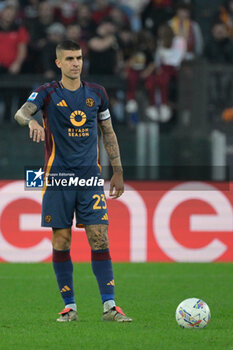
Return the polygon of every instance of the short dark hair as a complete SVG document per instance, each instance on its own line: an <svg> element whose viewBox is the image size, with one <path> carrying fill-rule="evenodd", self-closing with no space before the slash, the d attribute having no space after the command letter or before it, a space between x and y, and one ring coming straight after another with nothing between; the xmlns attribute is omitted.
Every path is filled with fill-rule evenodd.
<svg viewBox="0 0 233 350"><path fill-rule="evenodd" d="M65 40L61 42L56 46L56 53L58 56L58 51L67 50L73 50L71 51L81 50L81 48L79 44L74 41L70 40Z"/></svg>

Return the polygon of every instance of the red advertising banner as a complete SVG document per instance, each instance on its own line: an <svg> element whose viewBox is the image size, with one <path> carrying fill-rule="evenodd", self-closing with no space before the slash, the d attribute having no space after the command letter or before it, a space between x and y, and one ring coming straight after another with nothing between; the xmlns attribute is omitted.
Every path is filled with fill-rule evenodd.
<svg viewBox="0 0 233 350"><path fill-rule="evenodd" d="M233 184L197 182L127 182L124 195L116 200L108 199L109 229L110 250L113 261L130 261L134 262L157 261L198 262L233 261ZM51 229L40 227L41 191L36 190L30 191L24 189L24 181L0 181L0 261L19 262L51 261ZM84 229L78 229L74 227L72 238L72 261L90 261L90 251ZM110 188L107 183L106 189Z"/></svg>

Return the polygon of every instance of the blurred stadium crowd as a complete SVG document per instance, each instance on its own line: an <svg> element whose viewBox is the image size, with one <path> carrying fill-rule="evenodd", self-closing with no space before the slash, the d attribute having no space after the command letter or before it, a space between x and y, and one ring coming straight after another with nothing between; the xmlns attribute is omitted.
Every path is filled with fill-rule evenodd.
<svg viewBox="0 0 233 350"><path fill-rule="evenodd" d="M177 75L183 62L204 58L211 63L233 64L233 0L221 0L215 10L207 12L209 31L195 17L196 12L195 1L163 0L50 0L43 1L35 0L9 0L0 2L0 73L17 76L19 74L42 74L45 80L54 80L59 73L54 63L55 59L55 48L58 42L64 39L70 39L80 43L84 54L84 76L114 76L125 81L125 91L120 90L110 96L112 108L115 119L119 122L123 122L125 112L137 117L137 112L140 107L137 95L138 88L142 86L148 99L144 114L149 120L167 122L172 116L177 94ZM211 6L212 1L204 1Z"/></svg>

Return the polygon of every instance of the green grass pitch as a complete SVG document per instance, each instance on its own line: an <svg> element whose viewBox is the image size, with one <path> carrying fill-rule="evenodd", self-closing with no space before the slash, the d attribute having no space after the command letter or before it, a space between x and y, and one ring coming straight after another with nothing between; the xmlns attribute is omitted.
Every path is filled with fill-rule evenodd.
<svg viewBox="0 0 233 350"><path fill-rule="evenodd" d="M61 324L56 322L57 313L63 308L63 303L58 291L51 263L43 264L0 264L0 350L60 350L64 349L87 350L140 350L203 350L227 350L233 349L233 264L217 263L212 264L142 263L129 264L125 263L114 264L114 270L116 286L116 301L128 315L134 319L131 324L105 323L101 321L102 308L95 278L92 273L90 264L74 264L74 281L80 321ZM180 329L176 323L174 315L176 308L180 302L189 297L200 297L209 304L212 316L210 323L207 328L198 330Z"/></svg>

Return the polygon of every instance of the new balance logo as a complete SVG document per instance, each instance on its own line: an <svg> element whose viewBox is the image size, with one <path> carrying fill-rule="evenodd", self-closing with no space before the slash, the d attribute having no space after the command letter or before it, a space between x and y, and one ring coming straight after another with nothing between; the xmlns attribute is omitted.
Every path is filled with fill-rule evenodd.
<svg viewBox="0 0 233 350"><path fill-rule="evenodd" d="M108 220L108 215L109 214L105 213L101 220Z"/></svg>
<svg viewBox="0 0 233 350"><path fill-rule="evenodd" d="M65 100L60 101L57 105L58 106L67 107L67 104Z"/></svg>
<svg viewBox="0 0 233 350"><path fill-rule="evenodd" d="M112 280L108 283L106 284L109 286L112 285L110 286L115 286L114 280Z"/></svg>
<svg viewBox="0 0 233 350"><path fill-rule="evenodd" d="M71 290L67 285L63 287L60 291L61 293L66 292Z"/></svg>

